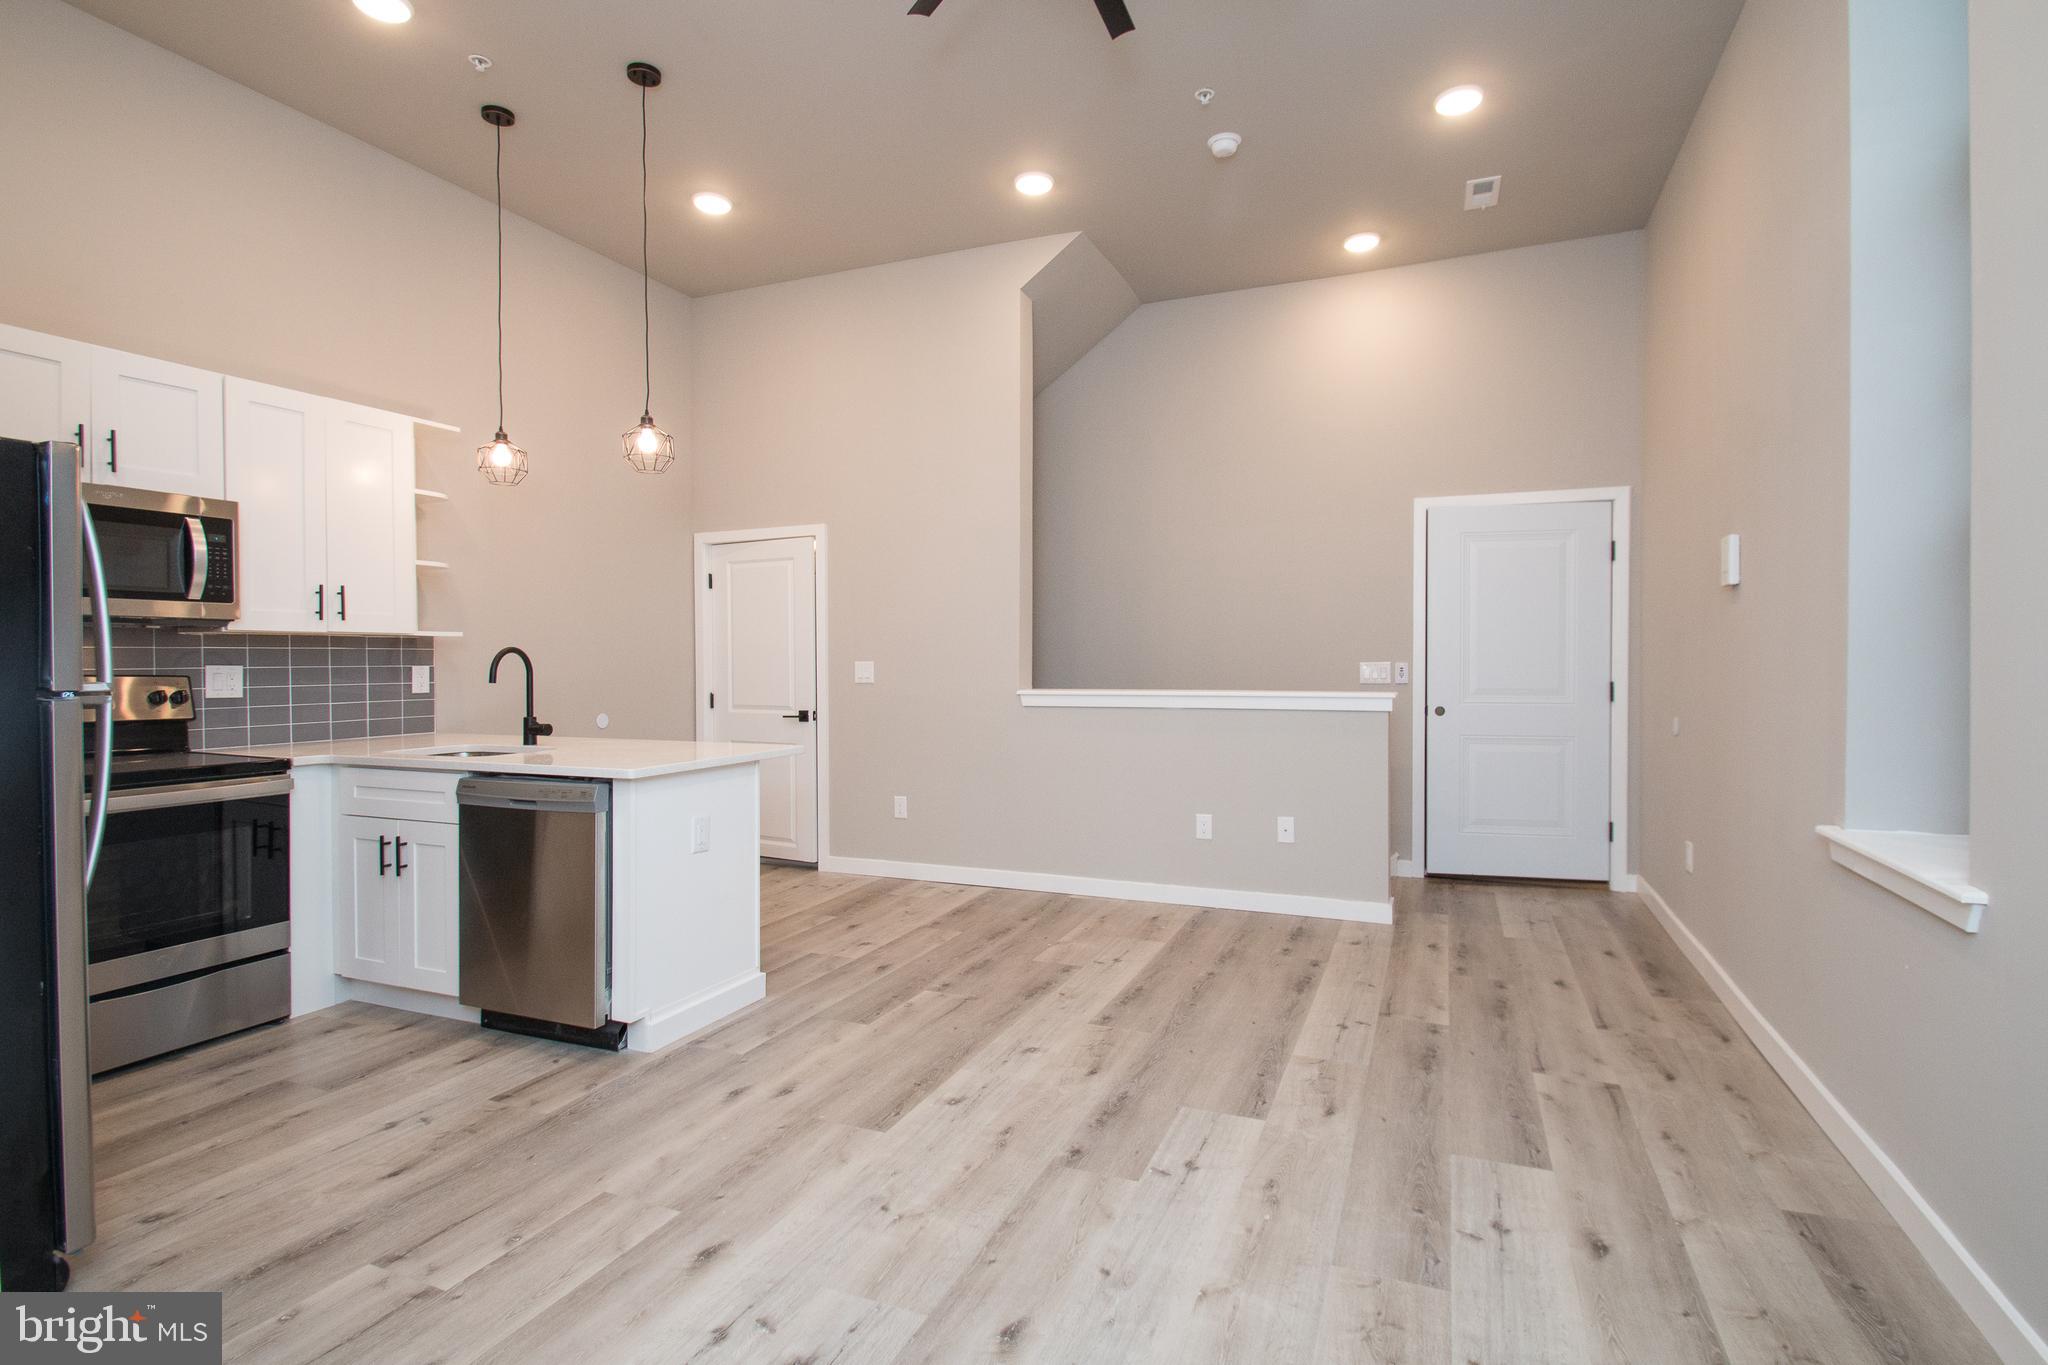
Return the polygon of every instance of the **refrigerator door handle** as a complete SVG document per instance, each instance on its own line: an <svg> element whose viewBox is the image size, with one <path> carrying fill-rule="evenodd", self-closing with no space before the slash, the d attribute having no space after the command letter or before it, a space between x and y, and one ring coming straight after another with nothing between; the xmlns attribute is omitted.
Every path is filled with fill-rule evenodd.
<svg viewBox="0 0 2048 1365"><path fill-rule="evenodd" d="M54 968L53 993L55 1009L58 1153L57 1168L62 1250L77 1251L95 1240L88 1019L89 947L82 830L71 822L79 813L84 761L82 735L88 698L75 695L43 701L46 749L51 767L50 810Z"/></svg>
<svg viewBox="0 0 2048 1365"><path fill-rule="evenodd" d="M80 688L80 700L101 711L95 726L96 748L84 865L84 887L89 890L103 845L108 806L113 732L111 713L111 678L113 657L105 569L91 511L81 504L79 521L86 563L90 571L96 672L99 679Z"/></svg>

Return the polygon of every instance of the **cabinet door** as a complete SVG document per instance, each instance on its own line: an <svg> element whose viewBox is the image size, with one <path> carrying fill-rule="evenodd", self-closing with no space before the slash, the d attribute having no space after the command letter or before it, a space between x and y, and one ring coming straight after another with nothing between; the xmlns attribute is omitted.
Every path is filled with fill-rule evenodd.
<svg viewBox="0 0 2048 1365"><path fill-rule="evenodd" d="M409 633L417 629L413 429L409 418L337 402L330 411L327 447L327 584L334 608L327 623L332 630L362 633Z"/></svg>
<svg viewBox="0 0 2048 1365"><path fill-rule="evenodd" d="M91 417L89 401L92 348L87 344L0 325L0 436L36 442L57 441L84 443Z"/></svg>
<svg viewBox="0 0 2048 1365"><path fill-rule="evenodd" d="M240 616L233 629L282 633L326 631L332 615L325 588L327 503L326 448L331 401L231 377L225 380L226 424L226 494L240 505L237 542Z"/></svg>
<svg viewBox="0 0 2048 1365"><path fill-rule="evenodd" d="M393 873L393 857L399 822L344 816L339 823L342 856L335 861L340 882L336 898L336 972L341 976L403 986L404 935L400 922L399 880Z"/></svg>
<svg viewBox="0 0 2048 1365"><path fill-rule="evenodd" d="M165 361L93 347L91 384L92 438L89 467L95 480L125 486L216 498L225 496L223 445L223 376Z"/></svg>
<svg viewBox="0 0 2048 1365"><path fill-rule="evenodd" d="M402 846L395 876L404 949L400 985L453 997L458 995L458 896L456 876L456 826L402 820L397 827Z"/></svg>

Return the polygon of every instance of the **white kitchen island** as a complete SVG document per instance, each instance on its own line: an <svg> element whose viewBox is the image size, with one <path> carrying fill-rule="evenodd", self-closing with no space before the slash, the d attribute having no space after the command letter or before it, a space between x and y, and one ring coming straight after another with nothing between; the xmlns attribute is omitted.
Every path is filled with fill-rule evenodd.
<svg viewBox="0 0 2048 1365"><path fill-rule="evenodd" d="M759 952L759 763L799 750L783 745L561 738L523 749L514 737L444 733L247 748L238 752L291 759L295 783L291 804L293 1015L308 1013L351 999L462 1019L479 1017L459 1000L457 783L469 774L602 780L611 784L611 1018L625 1023L628 1049L655 1051L751 1003L766 993ZM390 877L385 850L402 837L408 876ZM437 751L512 750L494 755Z"/></svg>

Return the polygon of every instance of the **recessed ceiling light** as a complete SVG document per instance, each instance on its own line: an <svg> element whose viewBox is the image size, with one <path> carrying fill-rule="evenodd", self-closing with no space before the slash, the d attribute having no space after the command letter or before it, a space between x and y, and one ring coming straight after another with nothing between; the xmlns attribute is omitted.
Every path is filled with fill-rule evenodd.
<svg viewBox="0 0 2048 1365"><path fill-rule="evenodd" d="M1361 232L1347 237L1343 244L1345 250L1350 253L1361 255L1372 251L1380 245L1381 239L1379 234L1372 232Z"/></svg>
<svg viewBox="0 0 2048 1365"><path fill-rule="evenodd" d="M1479 107L1484 97L1483 89L1475 85L1461 85L1447 89L1437 96L1434 105L1435 111L1442 116L1457 117L1467 114Z"/></svg>
<svg viewBox="0 0 2048 1365"><path fill-rule="evenodd" d="M354 0L355 7L366 16L385 24L399 24L411 20L415 14L410 0Z"/></svg>
<svg viewBox="0 0 2048 1365"><path fill-rule="evenodd" d="M698 211L709 216L723 216L732 212L733 202L726 196L712 191L700 191L693 195L692 202Z"/></svg>
<svg viewBox="0 0 2048 1365"><path fill-rule="evenodd" d="M1018 192L1028 197L1040 197L1050 192L1054 186L1053 178L1047 173L1040 171L1027 171L1017 176L1013 184Z"/></svg>

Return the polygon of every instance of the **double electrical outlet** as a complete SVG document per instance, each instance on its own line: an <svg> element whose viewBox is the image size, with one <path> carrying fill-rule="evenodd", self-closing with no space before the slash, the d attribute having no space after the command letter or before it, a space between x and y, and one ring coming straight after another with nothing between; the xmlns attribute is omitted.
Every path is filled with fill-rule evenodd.
<svg viewBox="0 0 2048 1365"><path fill-rule="evenodd" d="M1289 844L1295 843L1295 817L1284 815L1276 818L1276 838L1278 843ZM1213 815L1206 813L1198 813L1195 817L1195 839L1206 841L1214 839Z"/></svg>

